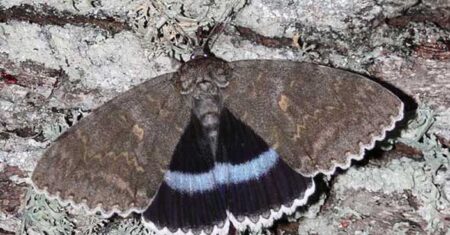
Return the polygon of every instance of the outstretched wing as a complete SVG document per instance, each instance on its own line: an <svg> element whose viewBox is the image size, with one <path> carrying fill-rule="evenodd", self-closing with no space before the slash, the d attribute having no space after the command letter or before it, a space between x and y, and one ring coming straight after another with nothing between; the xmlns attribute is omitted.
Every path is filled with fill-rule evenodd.
<svg viewBox="0 0 450 235"><path fill-rule="evenodd" d="M164 173L169 163L175 147L189 119L190 112L176 88L173 81L173 74L166 74L150 80L124 93L103 105L59 137L53 145L48 149L40 160L32 176L32 180L36 188L63 201L85 206L92 211L100 211L106 214L118 213L122 215L128 214L133 211L142 211L147 207L162 181Z"/></svg>
<svg viewBox="0 0 450 235"><path fill-rule="evenodd" d="M341 70L313 64L283 61L239 61L229 63L233 70L233 79L224 91L224 105L228 108L276 150L290 166L307 176L315 175L319 173L333 174L336 168L348 168L352 159L361 160L365 150L373 147L376 140L384 139L386 131L393 129L395 122L403 118L403 103L391 92L377 83L360 75Z"/></svg>

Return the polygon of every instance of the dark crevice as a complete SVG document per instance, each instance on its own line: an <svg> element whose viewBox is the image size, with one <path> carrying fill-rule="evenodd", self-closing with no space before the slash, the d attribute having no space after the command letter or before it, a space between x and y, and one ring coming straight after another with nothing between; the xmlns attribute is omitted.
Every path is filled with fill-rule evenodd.
<svg viewBox="0 0 450 235"><path fill-rule="evenodd" d="M0 7L0 22L21 21L43 25L52 25L63 26L67 24L79 26L90 25L96 27L115 33L126 30L131 30L131 27L125 22L121 22L110 16L90 15L92 16L77 15L67 11L59 11L47 5L41 5L37 7L25 4L24 5L16 6L6 9Z"/></svg>
<svg viewBox="0 0 450 235"><path fill-rule="evenodd" d="M12 130L7 130L8 133L10 133L14 134L19 137L24 138L33 137L39 134L40 133L35 132L35 130L33 128L29 127L25 127L21 128L17 128Z"/></svg>
<svg viewBox="0 0 450 235"><path fill-rule="evenodd" d="M293 47L293 42L294 44L293 38L279 37L268 37L261 35L254 31L249 28L240 26L235 26L235 28L242 38L263 46L271 48L280 48Z"/></svg>
<svg viewBox="0 0 450 235"><path fill-rule="evenodd" d="M63 69L54 69L46 67L44 64L37 62L29 60L24 61L17 63L9 59L8 54L4 53L0 53L0 83L4 83L8 85L16 85L30 88L34 87L49 86L54 89L60 86L61 82L67 79L68 76Z"/></svg>
<svg viewBox="0 0 450 235"><path fill-rule="evenodd" d="M7 132L0 132L0 140L7 140L11 137L10 136Z"/></svg>
<svg viewBox="0 0 450 235"><path fill-rule="evenodd" d="M84 117L83 112L80 108L79 110L80 111L75 114L74 112L68 112L65 116L64 118L68 126L72 126L79 121Z"/></svg>
<svg viewBox="0 0 450 235"><path fill-rule="evenodd" d="M420 9L414 8L410 8L405 14L400 16L391 18L386 20L386 22L389 26L397 28L403 28L407 26L411 22L421 23L425 22L429 22L433 23L439 27L443 29L450 30L450 8L438 8L434 9L426 8Z"/></svg>

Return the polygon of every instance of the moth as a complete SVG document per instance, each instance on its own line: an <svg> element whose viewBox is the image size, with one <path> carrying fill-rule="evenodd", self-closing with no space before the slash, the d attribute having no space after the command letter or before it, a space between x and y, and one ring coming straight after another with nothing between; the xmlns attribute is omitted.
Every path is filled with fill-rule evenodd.
<svg viewBox="0 0 450 235"><path fill-rule="evenodd" d="M283 215L293 213L297 207L304 205L315 190L313 177L320 173L331 175L337 168L348 169L352 160L363 159L365 150L373 148L376 141L384 138L386 132L394 128L396 122L403 118L403 104L399 98L379 84L358 74L314 64L279 60L254 60L227 62L217 57L201 55L182 65L177 72L153 78L118 96L97 109L59 137L40 159L32 177L33 184L37 190L61 201L83 206L89 211L126 216L133 212L142 213L143 223L158 234L227 234L231 224L239 230L255 230L269 226Z"/></svg>

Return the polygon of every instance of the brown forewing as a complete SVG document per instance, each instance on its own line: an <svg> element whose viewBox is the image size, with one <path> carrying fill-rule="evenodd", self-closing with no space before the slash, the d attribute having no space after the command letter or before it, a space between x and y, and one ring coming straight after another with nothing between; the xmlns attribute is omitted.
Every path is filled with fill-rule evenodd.
<svg viewBox="0 0 450 235"><path fill-rule="evenodd" d="M385 131L393 128L395 122L403 117L402 110L404 105L395 95L380 85L360 75L341 70L313 64L283 61L241 61L229 63L233 69L233 79L224 91L224 103L231 111L252 128L271 145L290 166L296 169L301 173L307 175L315 175L320 172L327 174L332 174L337 166L347 168L350 164L351 159L361 159L365 149L372 148L375 141L384 138Z"/></svg>
<svg viewBox="0 0 450 235"><path fill-rule="evenodd" d="M35 169L32 179L37 189L45 189L51 195L58 195L63 200L73 200L76 204L84 202L91 209L96 207L105 213L126 213L144 210L159 187L175 146L188 120L189 114L189 109L174 86L173 74L166 74L155 78L136 87L115 98L96 110L62 135L57 140L45 153Z"/></svg>

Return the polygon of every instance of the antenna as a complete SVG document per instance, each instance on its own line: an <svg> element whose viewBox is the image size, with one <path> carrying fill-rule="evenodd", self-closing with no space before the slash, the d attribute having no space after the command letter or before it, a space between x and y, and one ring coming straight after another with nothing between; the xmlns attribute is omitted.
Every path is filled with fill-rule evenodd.
<svg viewBox="0 0 450 235"><path fill-rule="evenodd" d="M237 13L238 12L234 10L242 0L235 0L232 4L229 11L228 12L224 12L220 18L221 19L223 19L223 22L215 24L215 25L211 30L208 36L201 46L202 48L206 48L208 46L207 44L213 37L215 34L218 35L214 38L209 46L212 47L224 31L224 30L228 25ZM216 32L219 26L221 27L220 31L216 33ZM246 5L246 0L245 3Z"/></svg>
<svg viewBox="0 0 450 235"><path fill-rule="evenodd" d="M247 0L234 0L230 3L225 6L225 9L219 18L219 23L216 23L209 32L206 38L198 36L198 34L196 38L190 37L188 33L181 27L179 20L167 13L169 11L169 7L160 0L152 0L152 5L167 19L166 22L169 22L170 27L181 37L181 40L185 40L188 48L192 49L192 55L197 55L210 54L208 46L212 47L220 36L224 31L225 27L229 24L233 18L237 13L236 9L240 5L244 6L247 2ZM205 40L201 39L205 38Z"/></svg>

